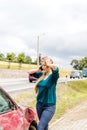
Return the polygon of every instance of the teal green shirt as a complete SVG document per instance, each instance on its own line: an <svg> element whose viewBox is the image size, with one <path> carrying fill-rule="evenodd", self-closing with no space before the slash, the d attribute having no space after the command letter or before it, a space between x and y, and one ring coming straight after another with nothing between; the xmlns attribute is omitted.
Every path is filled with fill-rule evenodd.
<svg viewBox="0 0 87 130"><path fill-rule="evenodd" d="M50 105L55 105L56 103L56 87L57 81L59 77L59 69L57 68L56 70L52 70L52 72L47 78L43 80L38 83L38 91L37 98L37 102L40 102L44 104L45 105L52 106Z"/></svg>

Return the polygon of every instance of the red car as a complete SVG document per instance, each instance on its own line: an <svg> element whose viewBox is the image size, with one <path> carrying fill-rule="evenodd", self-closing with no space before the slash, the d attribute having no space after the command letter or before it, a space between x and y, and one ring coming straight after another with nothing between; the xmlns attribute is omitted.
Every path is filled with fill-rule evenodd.
<svg viewBox="0 0 87 130"><path fill-rule="evenodd" d="M29 74L29 82L32 82L37 80L37 77L35 76L35 72L34 74Z"/></svg>
<svg viewBox="0 0 87 130"><path fill-rule="evenodd" d="M32 109L28 107L22 106L18 106L10 96L7 92L0 87L0 130L36 130L37 128L37 119L38 119L36 114L33 109Z"/></svg>

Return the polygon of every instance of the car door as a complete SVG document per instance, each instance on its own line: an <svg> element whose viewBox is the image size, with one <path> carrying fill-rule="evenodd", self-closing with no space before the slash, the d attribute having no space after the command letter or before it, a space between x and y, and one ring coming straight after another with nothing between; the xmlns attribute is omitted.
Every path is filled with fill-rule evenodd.
<svg viewBox="0 0 87 130"><path fill-rule="evenodd" d="M5 92L4 94L1 90L0 93L0 130L25 130L24 118L23 115L22 111L18 108L17 107L11 100L11 99L8 98L5 94ZM25 129L28 130L28 129L29 128Z"/></svg>

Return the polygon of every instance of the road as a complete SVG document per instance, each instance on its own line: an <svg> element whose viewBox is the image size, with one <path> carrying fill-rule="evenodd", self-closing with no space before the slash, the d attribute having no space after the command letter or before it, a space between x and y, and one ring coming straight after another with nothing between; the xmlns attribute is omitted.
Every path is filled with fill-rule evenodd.
<svg viewBox="0 0 87 130"><path fill-rule="evenodd" d="M31 88L33 88L33 87L35 83L29 83L28 79L24 78L20 79L2 79L0 82L0 86L4 88L7 92L11 92L23 90Z"/></svg>
<svg viewBox="0 0 87 130"><path fill-rule="evenodd" d="M7 92L12 92L16 91L23 90L27 89L32 88L34 87L35 83L29 83L28 78L21 78L17 79L0 79L0 86L4 88ZM82 80L84 79L74 79L64 78L60 78L58 81L58 83L71 81Z"/></svg>

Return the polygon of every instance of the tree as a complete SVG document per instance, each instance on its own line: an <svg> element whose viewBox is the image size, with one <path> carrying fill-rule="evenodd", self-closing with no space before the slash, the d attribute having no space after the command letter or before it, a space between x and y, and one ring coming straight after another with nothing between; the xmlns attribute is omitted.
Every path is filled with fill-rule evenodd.
<svg viewBox="0 0 87 130"><path fill-rule="evenodd" d="M8 68L10 68L10 64L13 60L14 62L15 54L13 52L11 53L7 53L7 56L6 57L9 63Z"/></svg>
<svg viewBox="0 0 87 130"><path fill-rule="evenodd" d="M87 57L85 57L81 59L79 63L79 69L86 68L87 68Z"/></svg>
<svg viewBox="0 0 87 130"><path fill-rule="evenodd" d="M24 53L20 53L17 58L17 60L19 64L19 68L21 68L22 63L26 62L25 61L25 54Z"/></svg>
<svg viewBox="0 0 87 130"><path fill-rule="evenodd" d="M70 64L72 65L74 69L77 69L82 70L83 68L87 68L87 56L85 57L80 60L73 59Z"/></svg>
<svg viewBox="0 0 87 130"><path fill-rule="evenodd" d="M25 63L29 63L28 64L32 62L32 60L30 56L26 56L25 59Z"/></svg>
<svg viewBox="0 0 87 130"><path fill-rule="evenodd" d="M71 65L72 65L74 69L78 70L79 68L79 60L73 59L70 64Z"/></svg>
<svg viewBox="0 0 87 130"><path fill-rule="evenodd" d="M0 53L0 61L2 61L6 58L5 57L3 53Z"/></svg>

